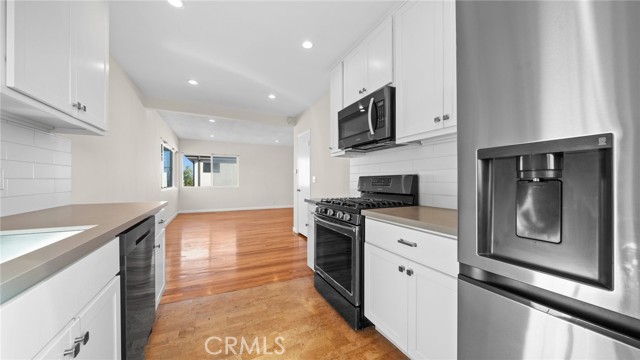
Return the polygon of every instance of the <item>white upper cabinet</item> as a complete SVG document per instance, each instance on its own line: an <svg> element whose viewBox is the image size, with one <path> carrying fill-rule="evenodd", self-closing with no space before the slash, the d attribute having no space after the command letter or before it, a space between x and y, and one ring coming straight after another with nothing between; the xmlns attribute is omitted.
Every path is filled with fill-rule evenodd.
<svg viewBox="0 0 640 360"><path fill-rule="evenodd" d="M412 1L407 3L394 15L395 27L394 40L395 46L396 122L396 137L398 143L424 140L428 138L455 133L456 118L455 53L455 4L453 0L439 1Z"/></svg>
<svg viewBox="0 0 640 360"><path fill-rule="evenodd" d="M344 59L344 100L343 105L347 106L355 102L361 98L387 84L393 82L393 50L392 19L390 17L382 23L356 48Z"/></svg>
<svg viewBox="0 0 640 360"><path fill-rule="evenodd" d="M3 111L39 122L55 131L102 134L107 127L107 88L109 55L108 50L108 5L106 1L24 1L8 0L2 10L2 18L6 20L6 33L2 33L2 50L6 56L2 71L5 79L0 86L3 104Z"/></svg>

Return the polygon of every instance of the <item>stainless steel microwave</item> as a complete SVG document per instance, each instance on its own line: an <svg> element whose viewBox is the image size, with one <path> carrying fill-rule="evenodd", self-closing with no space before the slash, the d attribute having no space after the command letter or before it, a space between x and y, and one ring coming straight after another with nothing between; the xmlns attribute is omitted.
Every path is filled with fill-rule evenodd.
<svg viewBox="0 0 640 360"><path fill-rule="evenodd" d="M395 145L395 88L390 86L385 86L338 112L338 126L339 148L342 150L354 150L367 151L390 147Z"/></svg>

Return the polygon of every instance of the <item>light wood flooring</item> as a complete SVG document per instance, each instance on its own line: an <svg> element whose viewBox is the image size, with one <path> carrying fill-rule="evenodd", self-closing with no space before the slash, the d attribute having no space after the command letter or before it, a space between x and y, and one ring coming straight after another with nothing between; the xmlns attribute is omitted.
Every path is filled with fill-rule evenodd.
<svg viewBox="0 0 640 360"><path fill-rule="evenodd" d="M312 271L306 266L306 238L292 232L293 212L292 208L264 210L185 214L178 215L169 225L166 230L166 274L167 282L162 304L196 298L203 296L222 293L305 276L312 276Z"/></svg>
<svg viewBox="0 0 640 360"><path fill-rule="evenodd" d="M167 256L167 289L158 310L157 319L145 350L147 359L397 359L406 359L402 353L371 327L355 332L314 289L312 272L306 265L306 239L292 232L293 214L291 209L179 215L167 228L166 246ZM232 344L235 338L238 344L225 349L225 340ZM243 337L248 346L241 347Z"/></svg>

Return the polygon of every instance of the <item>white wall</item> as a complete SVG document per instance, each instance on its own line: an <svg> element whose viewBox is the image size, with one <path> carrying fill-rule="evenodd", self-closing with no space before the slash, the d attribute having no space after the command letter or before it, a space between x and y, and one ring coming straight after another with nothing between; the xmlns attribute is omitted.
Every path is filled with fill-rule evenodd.
<svg viewBox="0 0 640 360"><path fill-rule="evenodd" d="M143 105L137 88L118 64L111 58L109 81L109 128L105 136L90 136L68 135L72 142L73 167L71 172L72 186L71 198L73 203L128 202L168 200L166 212L169 219L178 212L178 188L161 190L161 167L160 152L161 138L165 139L172 146L176 148L179 140L156 111L146 109Z"/></svg>
<svg viewBox="0 0 640 360"><path fill-rule="evenodd" d="M239 187L180 187L179 206L180 212L197 212L226 210L289 207L293 206L292 180L293 166L293 149L289 146L264 145L188 140L180 140L179 148L181 153L192 155L239 155ZM182 165L180 161L177 181L181 184Z"/></svg>
<svg viewBox="0 0 640 360"><path fill-rule="evenodd" d="M71 204L71 141L64 137L34 129L25 124L10 122L9 118L3 118L0 127L0 167L4 174L4 183L0 192L0 216L4 216Z"/></svg>
<svg viewBox="0 0 640 360"><path fill-rule="evenodd" d="M311 145L311 176L316 178L316 181L311 183L310 190L312 198L347 196L349 193L349 158L343 158L331 157L329 148L330 144L330 115L329 95L327 94L321 98L297 118L296 125L294 129L294 160L298 135L310 129Z"/></svg>
<svg viewBox="0 0 640 360"><path fill-rule="evenodd" d="M423 146L411 145L384 150L368 153L364 157L352 158L350 166L350 187L352 196L358 196L357 185L359 176L368 175L413 174L419 174L419 205L457 209L457 143L455 139L444 141Z"/></svg>

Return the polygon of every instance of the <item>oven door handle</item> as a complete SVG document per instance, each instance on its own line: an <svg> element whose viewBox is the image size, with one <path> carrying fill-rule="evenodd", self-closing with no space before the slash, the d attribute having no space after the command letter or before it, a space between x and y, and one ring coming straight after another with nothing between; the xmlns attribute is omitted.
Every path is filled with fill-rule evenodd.
<svg viewBox="0 0 640 360"><path fill-rule="evenodd" d="M372 121L372 112L374 101L374 97L371 97L369 104L368 113L368 123L370 134L373 135L375 134Z"/></svg>
<svg viewBox="0 0 640 360"><path fill-rule="evenodd" d="M357 226L347 226L327 221L315 214L314 215L314 216L316 223L319 223L326 227L332 228L335 230L343 230L339 232L341 232L345 234L353 233L357 231Z"/></svg>

